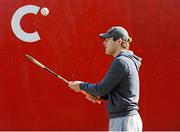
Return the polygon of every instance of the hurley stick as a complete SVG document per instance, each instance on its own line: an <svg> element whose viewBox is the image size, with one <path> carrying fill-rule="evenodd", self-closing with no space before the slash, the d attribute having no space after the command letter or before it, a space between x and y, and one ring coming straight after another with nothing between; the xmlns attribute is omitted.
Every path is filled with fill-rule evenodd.
<svg viewBox="0 0 180 132"><path fill-rule="evenodd" d="M26 54L25 57L40 67L46 70L57 77L58 78L64 82L64 83L69 84L69 81L64 78L53 71L45 66L41 63L29 55ZM100 100L98 99L97 98L95 102L101 105L104 103ZM82 90L81 89L81 93L87 96L92 96L90 95L84 91Z"/></svg>

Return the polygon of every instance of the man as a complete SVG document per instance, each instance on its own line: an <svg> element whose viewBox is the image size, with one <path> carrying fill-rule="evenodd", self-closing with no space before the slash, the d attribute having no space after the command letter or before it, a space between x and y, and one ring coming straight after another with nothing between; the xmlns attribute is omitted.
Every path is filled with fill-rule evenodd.
<svg viewBox="0 0 180 132"><path fill-rule="evenodd" d="M138 71L141 64L141 58L140 58L133 54L133 52L129 50L130 42L132 41L127 32L123 27L118 26L114 26L109 29L106 33L99 34L104 40L105 52L107 55L111 55L115 58L112 62L110 67L102 81L96 84L86 83L88 82L74 81L70 81L69 86L70 88L79 93L81 89L92 95L91 97L87 97L88 100L93 102L99 97L103 99L108 101L107 109L109 116L109 131L142 131L142 122L138 112L139 89L139 78Z"/></svg>

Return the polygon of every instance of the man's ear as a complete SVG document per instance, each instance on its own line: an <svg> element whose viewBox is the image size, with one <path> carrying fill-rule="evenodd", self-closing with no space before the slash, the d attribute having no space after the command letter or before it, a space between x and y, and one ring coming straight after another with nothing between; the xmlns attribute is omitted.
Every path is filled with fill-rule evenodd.
<svg viewBox="0 0 180 132"><path fill-rule="evenodd" d="M128 46L128 44L124 42L122 42L124 41L120 38L116 40L117 45L121 46L123 48L127 48Z"/></svg>
<svg viewBox="0 0 180 132"><path fill-rule="evenodd" d="M123 48L127 48L128 44L127 46L127 43L122 42L121 45Z"/></svg>

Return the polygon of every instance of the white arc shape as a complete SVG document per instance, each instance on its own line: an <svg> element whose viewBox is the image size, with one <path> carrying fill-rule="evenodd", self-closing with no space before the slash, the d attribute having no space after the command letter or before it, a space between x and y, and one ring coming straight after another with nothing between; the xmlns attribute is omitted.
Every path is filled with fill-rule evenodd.
<svg viewBox="0 0 180 132"><path fill-rule="evenodd" d="M26 5L22 7L21 7L18 9L17 9L12 18L11 23L12 29L14 33L16 36L17 37L21 40L27 42L35 42L40 40L40 37L37 31L36 31L32 33L28 33L24 31L23 30L21 27L20 22L23 16L27 14L31 13L36 15L38 12L40 8L40 7L33 5Z"/></svg>

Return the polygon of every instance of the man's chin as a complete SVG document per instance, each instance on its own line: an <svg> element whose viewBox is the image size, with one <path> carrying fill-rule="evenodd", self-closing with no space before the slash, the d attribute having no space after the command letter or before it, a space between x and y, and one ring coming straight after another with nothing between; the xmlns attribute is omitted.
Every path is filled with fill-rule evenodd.
<svg viewBox="0 0 180 132"><path fill-rule="evenodd" d="M110 55L112 54L106 51L105 53L106 55Z"/></svg>

